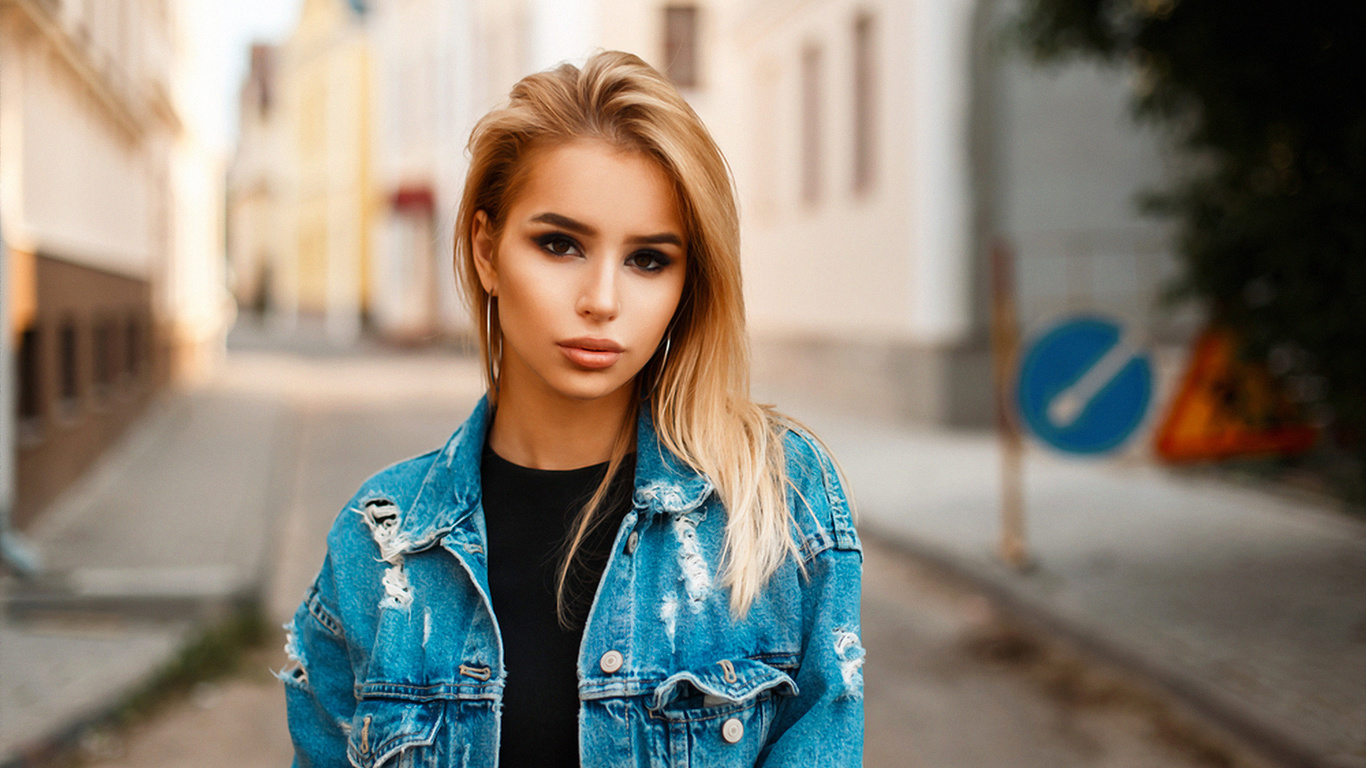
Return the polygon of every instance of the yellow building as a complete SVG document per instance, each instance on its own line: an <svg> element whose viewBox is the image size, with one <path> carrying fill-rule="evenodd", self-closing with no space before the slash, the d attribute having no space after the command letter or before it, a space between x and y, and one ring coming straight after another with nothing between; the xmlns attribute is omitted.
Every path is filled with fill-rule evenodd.
<svg viewBox="0 0 1366 768"><path fill-rule="evenodd" d="M371 101L369 43L365 34L366 12L360 0L306 0L298 25L281 49L278 73L281 141L285 163L281 214L284 249L278 269L271 269L273 310L292 323L302 316L323 319L329 337L341 343L356 338L368 311L369 293L366 276L369 270L373 197L371 181L370 137Z"/></svg>

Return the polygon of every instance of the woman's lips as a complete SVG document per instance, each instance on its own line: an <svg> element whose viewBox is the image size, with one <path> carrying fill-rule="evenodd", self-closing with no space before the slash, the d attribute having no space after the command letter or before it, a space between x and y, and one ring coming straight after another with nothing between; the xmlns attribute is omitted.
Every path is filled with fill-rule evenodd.
<svg viewBox="0 0 1366 768"><path fill-rule="evenodd" d="M594 370L607 368L616 363L625 350L618 344L609 340L584 338L567 340L559 343L559 348L571 362L581 367Z"/></svg>

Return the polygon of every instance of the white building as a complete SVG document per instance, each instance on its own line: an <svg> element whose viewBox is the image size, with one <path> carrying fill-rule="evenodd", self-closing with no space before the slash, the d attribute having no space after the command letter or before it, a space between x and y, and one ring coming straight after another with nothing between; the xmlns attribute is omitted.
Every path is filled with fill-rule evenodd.
<svg viewBox="0 0 1366 768"><path fill-rule="evenodd" d="M0 0L0 219L7 292L3 306L13 336L18 384L16 431L0 438L17 444L16 522L22 526L86 469L138 413L156 387L172 375L201 369L221 343L225 315L217 269L221 260L215 167L181 108L180 95L201 86L196 69L187 66L178 4L172 0L103 0L99 2Z"/></svg>
<svg viewBox="0 0 1366 768"><path fill-rule="evenodd" d="M1155 332L1170 328L1155 307L1160 282L1173 268L1164 228L1138 216L1131 197L1162 178L1158 142L1130 124L1124 73L1079 65L1040 71L1004 43L1011 6L985 0L827 0L817 3L750 0L718 36L740 50L737 80L747 109L731 114L745 135L734 147L745 214L745 250L750 318L765 361L793 381L853 407L912 420L981 425L993 418L989 356L989 247L996 240L1017 252L1018 297L1026 332L1067 311L1108 312Z"/></svg>
<svg viewBox="0 0 1366 768"><path fill-rule="evenodd" d="M228 170L227 181L229 285L240 311L263 315L276 308L275 282L285 265L286 254L293 254L285 232L283 202L286 162L277 70L280 50L275 45L257 44L252 46L248 75L241 89L237 147Z"/></svg>
<svg viewBox="0 0 1366 768"><path fill-rule="evenodd" d="M375 113L372 150L376 204L370 277L372 319L376 330L388 338L409 342L466 332L469 326L453 283L453 229L466 166L465 146L474 121L484 111L475 106L474 14L465 0L392 0L375 5L368 21L372 50Z"/></svg>

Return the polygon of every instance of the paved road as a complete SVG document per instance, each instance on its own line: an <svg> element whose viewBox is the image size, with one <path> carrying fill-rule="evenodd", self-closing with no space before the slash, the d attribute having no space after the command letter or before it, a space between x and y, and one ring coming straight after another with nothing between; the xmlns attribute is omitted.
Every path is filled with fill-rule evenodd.
<svg viewBox="0 0 1366 768"><path fill-rule="evenodd" d="M867 764L871 766L1007 766L1062 768L1069 766L1254 766L1208 731L1183 719L1142 687L1100 669L1070 651L1010 627L981 595L870 539L866 559L864 633L867 649ZM271 571L268 609L278 622L292 610L323 554L323 535L336 511L366 475L386 464L439 445L470 409L478 393L477 370L467 360L438 356L301 357L254 351L235 355L211 389L226 396L254 395L284 404L288 409L276 454L288 463ZM148 768L286 765L290 759L280 687L263 669L284 662L275 643L252 663L253 673L206 687L129 732L87 739L86 749L92 765Z"/></svg>

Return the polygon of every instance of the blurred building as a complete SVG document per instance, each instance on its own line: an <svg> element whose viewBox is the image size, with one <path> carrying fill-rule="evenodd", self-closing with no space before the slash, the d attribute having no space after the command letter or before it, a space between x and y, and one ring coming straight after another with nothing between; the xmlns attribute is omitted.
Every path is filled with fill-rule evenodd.
<svg viewBox="0 0 1366 768"><path fill-rule="evenodd" d="M306 0L297 26L267 65L263 61L256 73L272 94L264 116L258 105L244 115L244 140L234 161L232 200L232 266L238 289L269 297L267 311L278 325L290 329L302 318L320 319L333 341L346 342L358 337L370 308L369 268L375 205L371 153L372 99L370 45L366 30L367 5L359 0ZM269 183L270 197L253 197L265 181ZM242 217L259 219L259 227Z"/></svg>
<svg viewBox="0 0 1366 768"><path fill-rule="evenodd" d="M453 229L466 166L464 151L474 120L479 116L473 103L475 19L471 3L460 0L391 0L375 5L368 22L372 51L375 114L372 151L376 200L370 277L371 316L376 332L394 341L413 342L461 334L468 326L453 283Z"/></svg>
<svg viewBox="0 0 1366 768"><path fill-rule="evenodd" d="M280 46L257 45L253 50L251 70L243 87L239 142L229 175L229 258L238 305L262 312L276 328L287 332L305 318L321 318L334 342L349 343L365 328L392 341L413 342L467 333L468 323L452 281L453 226L466 165L464 150L473 121L487 109L476 73L485 62L475 59L481 36L477 3L460 0L392 0L366 3L348 0L306 0L295 32Z"/></svg>
<svg viewBox="0 0 1366 768"><path fill-rule="evenodd" d="M172 0L108 0L96 3L53 0L0 0L0 219L8 290L4 307L12 334L17 383L15 434L0 436L16 443L17 476L12 523L23 525L86 469L137 415L155 388L177 372L200 365L222 327L222 304L195 308L207 261L217 261L217 252L205 252L192 234L215 232L217 208L199 208L183 192L212 185L188 140L175 95L182 85L176 5Z"/></svg>
<svg viewBox="0 0 1366 768"><path fill-rule="evenodd" d="M274 45L258 44L252 46L247 77L240 94L240 117L237 148L227 172L227 255L230 288L240 311L263 315L277 306L278 277L285 268L285 256L292 253L284 227L285 167L291 159L285 152L277 69L280 50Z"/></svg>
<svg viewBox="0 0 1366 768"><path fill-rule="evenodd" d="M997 240L1017 252L1018 299L1027 331L1067 311L1107 312L1150 334L1168 329L1155 305L1161 281L1174 263L1164 230L1137 215L1133 193L1162 178L1157 139L1132 127L1125 104L1129 90L1122 73L1077 66L1040 71L1009 45L1008 28L1015 4L982 0L863 1L839 0L800 4L754 0L745 4L717 34L738 48L738 67L727 76L704 69L710 83L738 82L744 108L731 113L745 133L732 147L744 205L746 274L751 323L760 341L761 359L816 393L855 408L904 419L964 425L991 421L988 249Z"/></svg>

